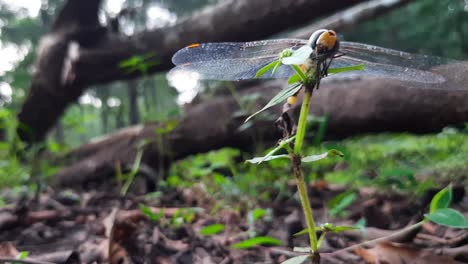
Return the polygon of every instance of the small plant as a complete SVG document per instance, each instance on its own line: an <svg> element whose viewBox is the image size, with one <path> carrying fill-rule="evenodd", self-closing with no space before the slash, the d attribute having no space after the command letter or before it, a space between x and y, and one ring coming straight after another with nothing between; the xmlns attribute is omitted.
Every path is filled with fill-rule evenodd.
<svg viewBox="0 0 468 264"><path fill-rule="evenodd" d="M336 69L327 69L335 55L331 54L323 58L315 57L315 67L311 66L309 70L303 67L312 56L317 56L317 53L313 54L312 46L306 45L294 51L287 49L280 53L277 60L260 69L257 73L256 78L270 71L275 72L281 64L290 65L295 72L288 80L289 86L273 97L267 105L257 112L247 118L246 122L256 115L269 108L286 100L288 101L283 108L283 112L280 118L277 122L282 129L284 137L280 142L276 148L263 157L259 157L248 160L249 163L257 164L276 159L290 159L294 176L296 180L302 206L306 220L307 226L305 233L308 233L310 242L310 248L308 248L309 256L305 258L301 257L297 261L292 259L287 263L300 263L305 260L310 257L313 263L320 263L320 257L318 250L326 232L337 232L345 230L348 227L334 227L330 224L318 227L315 223L307 192L307 188L301 163L314 162L332 156L345 156L340 151L333 149L321 154L315 155L304 155L302 150L304 142L307 126L306 127L313 90L318 87L321 78L327 75L342 72L354 70L362 70L364 66L360 65ZM296 130L292 128L295 127L286 111L294 104L297 95L302 89L304 90L304 97ZM275 155L275 153L284 148L288 154ZM321 230L323 235L318 239L315 232Z"/></svg>
<svg viewBox="0 0 468 264"><path fill-rule="evenodd" d="M435 195L431 201L429 212L428 214L425 214L425 221L431 221L437 224L454 228L468 228L468 220L461 213L456 210L449 207L451 203L452 199L452 189L450 184L449 186L440 191Z"/></svg>
<svg viewBox="0 0 468 264"><path fill-rule="evenodd" d="M155 54L153 53L149 53L141 56L139 55L133 56L127 59L122 61L118 64L119 68L124 69L128 75L135 72L139 72L145 75L148 73L149 68L150 68L159 64L158 62L153 60L155 56Z"/></svg>
<svg viewBox="0 0 468 264"><path fill-rule="evenodd" d="M273 97L264 107L247 118L245 122L269 108L285 101L282 114L275 123L283 133L283 137L275 148L262 157L256 157L246 161L253 164L258 164L268 161L289 160L296 181L301 203L306 221L307 227L302 233L309 235L310 247L299 250L308 254L287 260L283 263L295 264L310 260L315 264L320 263L320 255L318 250L327 233L344 231L358 227L336 226L329 223L321 225L316 225L307 192L307 188L303 168L304 163L316 162L332 156L344 157L343 153L335 149L330 149L321 154L307 155L303 149L307 127L307 122L313 91L319 88L321 79L328 75L351 71L364 70L364 64L338 68L330 68L332 61L346 54L339 52L340 46L335 32L331 30L318 30L312 34L308 42L294 40L270 41L242 43L215 43L193 44L178 51L172 58L177 67L170 73L187 72L196 72L202 79L225 80L233 80L250 79L256 77L278 78L289 77L288 86ZM439 202L431 207L430 213L426 215L424 220L410 228L414 228L429 220L464 228L466 222L462 215L451 209L444 208L447 204L447 199L438 198ZM424 85L419 87L426 87L427 78L434 77L429 83L440 83L440 77L430 73L423 75L418 79L416 74L406 74L410 69L403 64L391 65L401 67L401 76L395 79L406 81L416 81ZM391 177L396 171L389 171L390 176L384 176L382 184L390 183L401 189L410 188L416 184L412 169L396 172L406 177L405 182L395 181ZM372 56L372 63L364 59L352 60L345 59L353 56L354 46L347 56L338 60L346 62L340 65L349 65L359 60L368 66L364 74L373 73L374 69L375 59L383 64L387 64L387 56ZM333 215L350 205L356 197L356 193L350 192L339 197L329 206ZM301 91L303 92L303 99L299 116L297 123L288 113ZM269 241L263 237L255 237L232 246L239 248L246 248ZM394 71L385 71L378 65L376 75L383 77L395 78ZM357 43L341 43L345 45L364 46L363 54L374 47ZM324 121L315 142L320 143L326 125ZM261 50L265 47L273 46L282 42L286 42L278 48ZM372 243L389 239L386 237L355 246L359 247L367 243ZM245 65L246 59L254 59L260 62ZM455 220L453 224L443 220L448 216ZM283 47L291 47L276 54ZM316 231L321 231L321 237L317 237ZM387 55L394 51L388 51L381 55ZM298 49L292 50L302 44Z"/></svg>
<svg viewBox="0 0 468 264"><path fill-rule="evenodd" d="M226 227L222 224L211 224L213 225L209 225L202 228L199 233L204 236L208 236L220 233L224 231L224 227Z"/></svg>
<svg viewBox="0 0 468 264"><path fill-rule="evenodd" d="M130 171L126 173L123 172L121 166L119 162L117 162L115 167L116 171L116 176L120 186L121 186L120 195L125 196L139 171L141 162L143 155L145 145L149 143L147 142L143 142L139 144L138 143L136 155L134 162Z"/></svg>
<svg viewBox="0 0 468 264"><path fill-rule="evenodd" d="M353 203L357 197L357 193L351 190L352 191L347 191L340 194L335 197L330 201L328 202L327 206L329 210L329 215L333 217L338 215L342 217L346 215L348 213L344 210Z"/></svg>
<svg viewBox="0 0 468 264"><path fill-rule="evenodd" d="M279 246L281 245L281 241L275 238L270 237L266 236L257 236L259 237L254 237L240 242L232 245L231 247L233 248L240 249L247 249L260 245L264 245Z"/></svg>
<svg viewBox="0 0 468 264"><path fill-rule="evenodd" d="M158 213L154 213L151 209L151 208L143 204L140 204L139 207L140 211L144 214L152 221L157 222L163 217L164 217L164 211L162 208Z"/></svg>

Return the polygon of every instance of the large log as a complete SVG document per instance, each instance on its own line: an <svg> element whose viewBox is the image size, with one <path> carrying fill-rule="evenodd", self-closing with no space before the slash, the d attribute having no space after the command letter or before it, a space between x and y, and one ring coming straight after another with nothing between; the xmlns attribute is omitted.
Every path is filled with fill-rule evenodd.
<svg viewBox="0 0 468 264"><path fill-rule="evenodd" d="M317 17L326 15L364 0L299 0L295 1L285 0L226 0L217 5L203 10L171 27L142 32L129 37L117 36L105 31L98 21L98 8L101 0L68 0L57 17L51 32L44 36L39 47L37 68L27 97L18 116L21 126L17 132L23 141L32 142L43 140L49 130L70 104L75 102L78 98L90 85L138 77L145 74L166 70L172 67L170 58L175 51L190 43L213 41L241 41L261 39L273 34L307 22ZM150 60L158 63L141 72L137 71L130 73L118 66L120 62L133 56L155 54Z"/></svg>
<svg viewBox="0 0 468 264"><path fill-rule="evenodd" d="M240 108L236 100L229 96L221 96L188 108L186 115L175 129L164 136L163 140L158 140L154 130L162 124L148 124L125 129L107 138L84 145L69 154L77 161L62 170L53 177L55 186L72 186L95 179L101 179L114 174L116 162L130 166L134 161L137 145L146 139L154 142L147 146L144 153L143 163L155 169L159 169L161 159L165 161L182 158L188 155L228 146L233 146L246 149L253 146L256 135L261 135L262 141L274 143L280 136L274 125L274 119L281 114L281 106L270 109L268 116L272 118L254 118L250 126L243 125L246 116L239 115ZM408 89L395 82L368 79L325 84L314 94L311 111L314 115L327 117L327 137L341 137L364 133L388 131L404 131L421 133L439 131L445 126L462 124L468 120L467 92L432 90ZM281 80L262 84L254 88L245 90L242 94L247 95L254 93L261 95L253 112L264 104L285 84ZM468 76L461 80L466 85ZM297 114L298 105L292 111Z"/></svg>

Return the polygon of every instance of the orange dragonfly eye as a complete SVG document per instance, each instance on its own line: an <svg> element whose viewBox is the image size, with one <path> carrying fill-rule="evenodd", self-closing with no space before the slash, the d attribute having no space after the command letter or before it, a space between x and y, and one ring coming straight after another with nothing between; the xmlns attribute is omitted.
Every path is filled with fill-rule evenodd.
<svg viewBox="0 0 468 264"><path fill-rule="evenodd" d="M335 46L337 41L337 37L335 32L331 30L330 30L322 33L317 40L317 45L321 46L329 50L335 49L334 48Z"/></svg>

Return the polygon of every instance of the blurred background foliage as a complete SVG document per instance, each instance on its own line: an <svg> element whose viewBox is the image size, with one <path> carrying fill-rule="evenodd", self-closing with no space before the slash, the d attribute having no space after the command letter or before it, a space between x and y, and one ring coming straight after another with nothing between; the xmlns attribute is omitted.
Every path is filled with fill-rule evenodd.
<svg viewBox="0 0 468 264"><path fill-rule="evenodd" d="M321 139L315 140L317 144L309 150L314 153L325 147L332 146L351 154L344 160L327 160L307 170L310 178L325 178L344 183L364 184L367 180L380 184L401 189L414 187L416 176L443 174L449 178L456 174L466 173L468 147L466 131L451 130L428 136L392 135L365 136L334 143L328 142L324 144ZM79 104L70 107L50 135L46 145L51 151L62 152L99 135L106 134L136 123L166 120L183 114L180 93L168 84L164 74L156 74L131 81L114 83L92 88L80 98ZM0 0L0 50L8 50L9 57L3 56L0 71L0 124L4 129L0 136L2 140L0 147L0 187L12 184L27 178L27 170L17 170L21 165L12 161L11 148L15 141L14 118L27 92L31 79L36 47L41 36L46 33L63 1L59 0L36 0L40 6L35 13L29 8L19 7L9 0ZM352 31L340 33L345 40L361 42L407 51L430 54L459 59L468 58L468 3L460 0L417 0L401 8L358 26ZM261 190L274 183L280 191L286 179L277 177L288 174L282 161L276 161L262 168L242 164L243 156L238 150L227 149L217 152L195 156L179 162L171 168L166 184L171 185L195 183L208 174L220 186L225 186L223 190L212 190L216 192L234 195L240 191L268 197L272 194L261 194ZM103 7L101 18L104 23L117 15L121 8L130 8L136 10L138 15L122 17L119 31L127 35L143 30L171 25L199 9L217 2L217 0L176 0L172 1L156 0L108 0ZM280 168L286 170L284 174L272 173ZM397 182L393 182L393 176L401 176ZM424 180L422 188L431 184Z"/></svg>

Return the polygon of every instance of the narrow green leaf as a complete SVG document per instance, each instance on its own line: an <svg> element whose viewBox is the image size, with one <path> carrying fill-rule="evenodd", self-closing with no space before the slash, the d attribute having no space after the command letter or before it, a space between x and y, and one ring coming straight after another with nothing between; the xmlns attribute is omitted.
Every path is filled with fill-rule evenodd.
<svg viewBox="0 0 468 264"><path fill-rule="evenodd" d="M320 235L320 236L317 243L317 248L320 248L322 243L323 243L323 242L325 238L325 236L327 232L322 232Z"/></svg>
<svg viewBox="0 0 468 264"><path fill-rule="evenodd" d="M255 76L255 78L258 78L263 75L271 69L277 67L277 65L281 62L278 60L276 60L270 63L258 70Z"/></svg>
<svg viewBox="0 0 468 264"><path fill-rule="evenodd" d="M327 206L329 209L329 213L331 216L335 216L341 212L345 210L345 208L346 208L352 204L357 197L356 193L352 191L348 191L342 193L338 195L329 202L328 202Z"/></svg>
<svg viewBox="0 0 468 264"><path fill-rule="evenodd" d="M289 158L289 155L283 154L281 155L274 155L267 157L266 156L262 157L256 157L252 159L247 160L245 161L254 164L259 164L265 161L268 161L281 158Z"/></svg>
<svg viewBox="0 0 468 264"><path fill-rule="evenodd" d="M439 209L434 212L429 214L425 214L425 217L431 221L437 224L454 228L464 228L464 229L468 228L468 219L467 219L459 212L451 208L446 208L442 209Z"/></svg>
<svg viewBox="0 0 468 264"><path fill-rule="evenodd" d="M358 71L366 69L364 64L360 64L358 65L354 65L345 67L333 68L328 69L328 74L330 75L344 72L353 71Z"/></svg>
<svg viewBox="0 0 468 264"><path fill-rule="evenodd" d="M207 236L219 233L224 231L225 226L222 224L211 224L213 225L209 225L202 228L199 233L202 235Z"/></svg>
<svg viewBox="0 0 468 264"><path fill-rule="evenodd" d="M301 84L297 83L296 84L288 86L288 87L282 90L274 97L260 110L248 117L244 122L248 122L251 118L271 107L280 103L287 99L289 97L293 95L301 88Z"/></svg>
<svg viewBox="0 0 468 264"><path fill-rule="evenodd" d="M254 247L258 245L268 245L277 246L281 245L281 241L275 238L264 236L259 236L261 237L256 237L242 241L231 246L232 248L241 249L248 249Z"/></svg>
<svg viewBox="0 0 468 264"><path fill-rule="evenodd" d="M293 64L291 65L290 65L294 71L295 71L297 75L298 74L301 79L301 82L306 83L307 83L307 78L305 74L302 70L298 65Z"/></svg>
<svg viewBox="0 0 468 264"><path fill-rule="evenodd" d="M20 260L24 260L25 259L29 256L29 252L27 251L21 251L16 257L16 259Z"/></svg>
<svg viewBox="0 0 468 264"><path fill-rule="evenodd" d="M284 140L281 140L277 147L276 147L265 155L261 161L256 164L258 164L262 162L266 159L272 156L278 151L283 148L293 140L297 136L293 136L289 138Z"/></svg>
<svg viewBox="0 0 468 264"><path fill-rule="evenodd" d="M309 229L308 228L304 229L292 235L295 236L299 236L303 235L308 234ZM321 231L321 228L319 227L315 227L316 232L317 231Z"/></svg>
<svg viewBox="0 0 468 264"><path fill-rule="evenodd" d="M289 79L288 78L288 83L289 85L292 84L296 83L301 81L301 78L299 74L295 73L296 74L291 75Z"/></svg>
<svg viewBox="0 0 468 264"><path fill-rule="evenodd" d="M343 157L344 155L343 153L337 150L333 149L321 154L317 155L313 155L307 156L302 158L302 162L314 162L325 158L329 156L336 156Z"/></svg>
<svg viewBox="0 0 468 264"><path fill-rule="evenodd" d="M360 228L353 226L336 226L332 228L330 232L338 233L341 232L351 230L355 230Z"/></svg>
<svg viewBox="0 0 468 264"><path fill-rule="evenodd" d="M345 231L359 229L358 227L352 226L334 226L331 224L325 224L315 228L316 232L318 231L331 232L337 233ZM292 235L295 236L299 236L303 235L308 234L308 228L306 228Z"/></svg>
<svg viewBox="0 0 468 264"><path fill-rule="evenodd" d="M431 201L429 213L431 214L437 211L435 210L448 208L451 202L452 198L452 189L451 185L450 185L440 191L435 195L434 196Z"/></svg>
<svg viewBox="0 0 468 264"><path fill-rule="evenodd" d="M275 65L272 71L272 75L274 75L278 69L281 64L281 61L279 60L277 60Z"/></svg>
<svg viewBox="0 0 468 264"><path fill-rule="evenodd" d="M282 264L303 264L309 257L308 255L305 255L301 256L297 256L289 259L281 263Z"/></svg>
<svg viewBox="0 0 468 264"><path fill-rule="evenodd" d="M143 214L145 214L149 219L153 221L157 221L163 217L164 215L164 210L160 210L156 215L151 209L151 208L142 204L139 204L139 207Z"/></svg>
<svg viewBox="0 0 468 264"><path fill-rule="evenodd" d="M253 221L255 221L261 218L267 214L267 210L261 208L257 208L252 211L249 212L249 218L251 217Z"/></svg>

